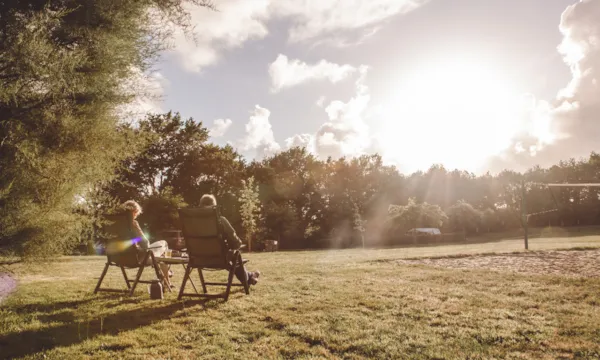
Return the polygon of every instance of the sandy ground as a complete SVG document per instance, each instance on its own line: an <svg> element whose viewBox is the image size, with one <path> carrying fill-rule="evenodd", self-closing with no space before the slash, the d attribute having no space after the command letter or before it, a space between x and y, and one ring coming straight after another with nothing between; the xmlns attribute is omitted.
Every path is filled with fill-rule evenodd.
<svg viewBox="0 0 600 360"><path fill-rule="evenodd" d="M399 264L419 264L437 267L460 269L485 269L499 271L544 275L556 275L572 277L600 277L600 250L586 250L584 251L547 251L515 253L511 254L477 255L454 258L447 258L408 260L398 260Z"/></svg>
<svg viewBox="0 0 600 360"><path fill-rule="evenodd" d="M0 273L0 304L4 298L5 297L9 294L16 289L17 284L14 278L8 274L6 273Z"/></svg>

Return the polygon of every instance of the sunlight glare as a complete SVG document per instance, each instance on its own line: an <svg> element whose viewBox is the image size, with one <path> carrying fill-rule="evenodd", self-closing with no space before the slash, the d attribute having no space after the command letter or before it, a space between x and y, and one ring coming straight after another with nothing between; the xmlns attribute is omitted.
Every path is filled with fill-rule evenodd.
<svg viewBox="0 0 600 360"><path fill-rule="evenodd" d="M438 163L453 168L462 168L474 170L490 157L510 147L512 139L520 130L524 110L522 98L509 83L495 72L477 64L462 62L455 62L428 67L424 67L397 82L396 96L387 104L383 122L385 132L378 137L387 158L399 160L411 170L428 168L431 164Z"/></svg>

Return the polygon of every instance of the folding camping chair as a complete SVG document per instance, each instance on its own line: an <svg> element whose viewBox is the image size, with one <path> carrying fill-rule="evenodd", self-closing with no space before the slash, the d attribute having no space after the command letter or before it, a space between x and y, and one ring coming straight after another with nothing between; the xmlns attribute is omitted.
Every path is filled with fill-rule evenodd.
<svg viewBox="0 0 600 360"><path fill-rule="evenodd" d="M142 274L144 269L149 266L153 267L159 281L164 282L164 277L158 266L155 256L151 250L144 250L140 248L136 241L134 233L131 228L132 221L130 212L126 212L118 215L113 215L107 217L110 222L106 229L109 237L106 243L106 249L107 261L93 294L95 294L101 291L106 292L125 292L129 291L129 296L133 295L135 289L138 283L150 284L154 281L140 280ZM127 286L127 290L101 288L102 282L110 266L115 266L120 268ZM130 280L127 276L125 269L134 269L138 269L135 280Z"/></svg>
<svg viewBox="0 0 600 360"><path fill-rule="evenodd" d="M179 293L178 300L185 296L191 296L205 298L222 298L227 301L232 286L243 286L246 294L249 294L249 286L247 278L239 284L233 284L233 279L236 269L249 261L243 260L240 250L230 250L227 245L220 219L220 213L218 207L207 207L205 208L188 208L179 210L180 221L189 259ZM193 269L197 269L202 286L203 294L185 293L185 286ZM227 282L206 282L202 270L225 270L229 272ZM208 294L206 285L219 286L226 286L225 292L217 294Z"/></svg>

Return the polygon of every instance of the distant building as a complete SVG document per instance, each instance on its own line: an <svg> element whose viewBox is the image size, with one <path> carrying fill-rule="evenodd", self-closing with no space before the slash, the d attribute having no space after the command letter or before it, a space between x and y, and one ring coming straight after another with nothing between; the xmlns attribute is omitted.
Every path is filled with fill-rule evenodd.
<svg viewBox="0 0 600 360"><path fill-rule="evenodd" d="M414 228L409 230L406 234L409 235L441 235L441 233L440 229L436 228Z"/></svg>

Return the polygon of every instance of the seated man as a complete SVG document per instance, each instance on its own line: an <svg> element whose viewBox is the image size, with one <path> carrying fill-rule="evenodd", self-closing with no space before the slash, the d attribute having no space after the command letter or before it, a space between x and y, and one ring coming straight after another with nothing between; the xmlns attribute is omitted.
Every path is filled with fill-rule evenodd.
<svg viewBox="0 0 600 360"><path fill-rule="evenodd" d="M132 222L131 227L136 236L137 243L142 250L151 250L155 257L161 257L168 250L168 246L167 242L163 240L157 241L151 244L146 236L143 232L136 218L142 213L142 208L135 200L128 200L120 206L125 210L131 212L132 218ZM170 284L169 277L172 273L169 269L168 264L160 263L159 266L164 276L165 280L164 286L174 287Z"/></svg>
<svg viewBox="0 0 600 360"><path fill-rule="evenodd" d="M224 235L229 249L236 250L240 248L242 244L242 242L229 222L225 217L221 216L220 221L224 231ZM247 272L243 265L237 269L235 274L239 281L244 283L244 279L247 279L250 285L256 285L261 271L257 271ZM206 194L201 197L200 202L200 207L213 207L217 205L216 198L212 195Z"/></svg>

